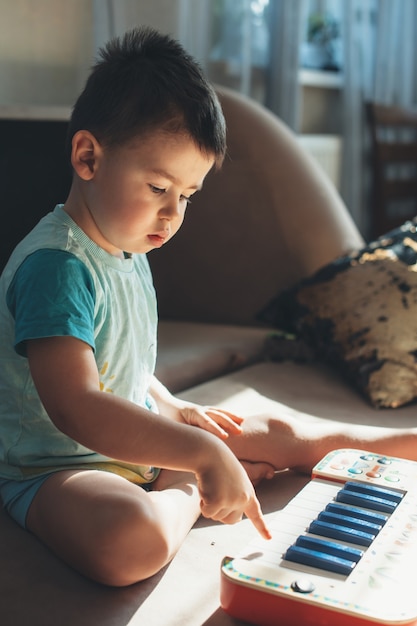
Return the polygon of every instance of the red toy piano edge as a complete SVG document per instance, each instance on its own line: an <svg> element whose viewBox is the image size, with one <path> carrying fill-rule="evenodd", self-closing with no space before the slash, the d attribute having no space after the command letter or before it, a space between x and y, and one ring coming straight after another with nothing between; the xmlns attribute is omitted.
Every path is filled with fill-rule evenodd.
<svg viewBox="0 0 417 626"><path fill-rule="evenodd" d="M336 626L372 626L383 626L384 622L376 621L371 618L363 619L341 610L327 608L315 607L299 598L295 602L291 599L277 596L271 593L257 590L244 584L238 584L234 581L229 580L223 571L223 564L231 559L227 556L223 561L222 566L220 596L221 608L232 617L257 626ZM398 626L417 626L417 621L413 619L412 621L398 622Z"/></svg>

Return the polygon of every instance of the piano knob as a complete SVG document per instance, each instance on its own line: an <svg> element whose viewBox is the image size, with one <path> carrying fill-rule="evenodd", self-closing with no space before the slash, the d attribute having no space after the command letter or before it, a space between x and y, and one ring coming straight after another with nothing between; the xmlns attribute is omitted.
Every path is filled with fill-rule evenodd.
<svg viewBox="0 0 417 626"><path fill-rule="evenodd" d="M301 593L308 594L306 593L311 593L314 591L315 587L311 580L305 577L301 578L299 578L295 580L291 583L291 589L296 592Z"/></svg>

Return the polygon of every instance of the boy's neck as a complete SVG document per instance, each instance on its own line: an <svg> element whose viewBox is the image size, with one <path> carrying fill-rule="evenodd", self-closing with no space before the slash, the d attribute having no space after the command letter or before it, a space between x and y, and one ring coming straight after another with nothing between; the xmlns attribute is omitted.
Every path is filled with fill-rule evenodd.
<svg viewBox="0 0 417 626"><path fill-rule="evenodd" d="M88 205L85 201L82 194L78 193L73 183L68 197L63 207L63 209L86 235L100 247L113 256L123 259L127 258L124 252L110 245L100 232L88 207Z"/></svg>

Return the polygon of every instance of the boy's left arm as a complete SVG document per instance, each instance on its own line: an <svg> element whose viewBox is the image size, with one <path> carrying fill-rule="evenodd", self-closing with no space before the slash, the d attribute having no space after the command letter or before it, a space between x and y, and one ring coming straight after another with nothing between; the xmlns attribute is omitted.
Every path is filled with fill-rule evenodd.
<svg viewBox="0 0 417 626"><path fill-rule="evenodd" d="M153 377L150 392L157 405L160 412L177 421L202 428L214 434L224 440L228 439L229 435L238 436L242 433L241 425L244 419L220 408L203 406L176 398L169 391L157 378ZM271 479L275 473L274 467L265 461L249 461L240 459L251 481L255 485L265 478Z"/></svg>

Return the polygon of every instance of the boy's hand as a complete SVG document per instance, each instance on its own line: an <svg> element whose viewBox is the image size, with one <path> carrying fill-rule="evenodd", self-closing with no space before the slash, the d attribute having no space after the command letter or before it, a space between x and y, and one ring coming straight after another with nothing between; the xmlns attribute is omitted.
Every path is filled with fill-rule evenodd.
<svg viewBox="0 0 417 626"><path fill-rule="evenodd" d="M230 435L239 435L242 431L240 424L243 422L243 418L237 416L220 408L206 407L191 403L184 403L179 409L179 414L182 422L187 424L199 427L217 436L222 439L226 439Z"/></svg>
<svg viewBox="0 0 417 626"><path fill-rule="evenodd" d="M201 498L200 508L203 516L227 524L234 524L242 519L244 513L264 539L270 539L271 535L264 520L259 502L257 498L253 487L246 472L235 456L227 449L218 456L209 458L207 466L201 473L197 473L198 487Z"/></svg>
<svg viewBox="0 0 417 626"><path fill-rule="evenodd" d="M240 425L244 419L222 409L204 406L183 400L172 395L164 385L154 376L150 388L150 393L157 403L160 413L178 422L199 427L222 439L227 439L229 435L239 435L242 431Z"/></svg>

